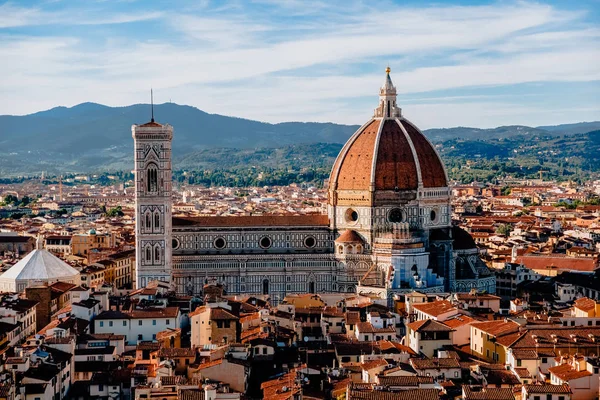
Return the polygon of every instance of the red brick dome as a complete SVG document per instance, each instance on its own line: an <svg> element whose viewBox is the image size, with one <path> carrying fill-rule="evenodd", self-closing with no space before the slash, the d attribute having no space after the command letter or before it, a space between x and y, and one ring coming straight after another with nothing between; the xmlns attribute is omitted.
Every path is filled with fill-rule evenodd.
<svg viewBox="0 0 600 400"><path fill-rule="evenodd" d="M413 124L401 117L394 118L374 118L355 133L345 145L335 161L330 178L330 189L337 190L367 191L372 190L418 190L420 181L424 188L447 187L446 173L443 164L433 146Z"/></svg>

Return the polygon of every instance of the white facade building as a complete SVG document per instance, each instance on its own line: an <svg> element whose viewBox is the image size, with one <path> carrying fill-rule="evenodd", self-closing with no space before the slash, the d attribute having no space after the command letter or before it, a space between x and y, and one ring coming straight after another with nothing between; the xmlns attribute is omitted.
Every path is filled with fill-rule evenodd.
<svg viewBox="0 0 600 400"><path fill-rule="evenodd" d="M95 334L109 333L117 335L124 335L127 345L135 345L140 341L146 341L155 340L158 332L171 328L179 328L181 323L181 314L178 307L164 307L166 308L154 309L134 310L127 313L116 311L106 311L99 314L94 320Z"/></svg>

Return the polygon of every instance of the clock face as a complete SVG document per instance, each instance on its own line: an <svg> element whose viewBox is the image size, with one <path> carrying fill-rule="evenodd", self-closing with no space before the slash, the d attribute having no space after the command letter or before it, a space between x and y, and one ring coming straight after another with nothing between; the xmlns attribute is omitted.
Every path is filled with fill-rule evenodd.
<svg viewBox="0 0 600 400"><path fill-rule="evenodd" d="M398 208L394 208L389 212L388 217L389 222L394 223L399 223L404 221L404 214L402 210Z"/></svg>

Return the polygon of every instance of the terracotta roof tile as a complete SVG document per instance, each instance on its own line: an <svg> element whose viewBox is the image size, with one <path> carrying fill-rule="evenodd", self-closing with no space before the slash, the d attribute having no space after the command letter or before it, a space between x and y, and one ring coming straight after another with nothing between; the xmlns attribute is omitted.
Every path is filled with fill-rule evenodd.
<svg viewBox="0 0 600 400"><path fill-rule="evenodd" d="M546 270L552 267L557 270L593 272L594 270L598 269L598 263L597 259L586 257L572 257L561 255L525 255L517 257L516 262L525 265L527 268L535 270Z"/></svg>
<svg viewBox="0 0 600 400"><path fill-rule="evenodd" d="M572 393L571 389L570 389L569 385L565 384L561 385L555 385L544 383L540 384L536 384L524 385L525 390L529 394L535 393L546 394L568 394Z"/></svg>
<svg viewBox="0 0 600 400"><path fill-rule="evenodd" d="M364 243L364 241L358 233L357 233L353 230L345 230L335 241L335 242L340 243Z"/></svg>
<svg viewBox="0 0 600 400"><path fill-rule="evenodd" d="M453 329L455 329L461 326L470 324L474 322L477 322L477 320L466 315L460 315L454 316L442 322L445 324L445 325Z"/></svg>
<svg viewBox="0 0 600 400"><path fill-rule="evenodd" d="M211 320L236 320L239 318L237 317L226 310L221 308L211 308L211 312L210 316Z"/></svg>
<svg viewBox="0 0 600 400"><path fill-rule="evenodd" d="M435 369L456 368L460 368L460 364L458 360L453 358L442 358L420 359L414 358L410 360L411 365L416 369Z"/></svg>
<svg viewBox="0 0 600 400"><path fill-rule="evenodd" d="M486 333L494 336L498 336L506 333L510 333L518 331L520 325L514 322L510 321L500 320L495 321L479 322L472 323L471 326L480 330Z"/></svg>
<svg viewBox="0 0 600 400"><path fill-rule="evenodd" d="M446 332L454 330L440 322L433 320L428 319L426 320L421 320L413 322L407 325L411 330L419 332L426 332L435 331Z"/></svg>
<svg viewBox="0 0 600 400"><path fill-rule="evenodd" d="M386 120L382 129L377 154L375 174L375 190L394 190L398 188L402 190L416 190L418 186L418 178L416 165L411 148L407 139L397 122L393 120Z"/></svg>
<svg viewBox="0 0 600 400"><path fill-rule="evenodd" d="M440 315L457 309L453 304L446 300L438 300L432 302L412 305L414 306L411 307L433 317L436 317Z"/></svg>
<svg viewBox="0 0 600 400"><path fill-rule="evenodd" d="M574 380L584 377L590 376L594 375L592 373L584 369L579 371L574 368L569 364L566 363L561 365L549 368L548 371L552 374L556 376L563 381L567 381Z"/></svg>
<svg viewBox="0 0 600 400"><path fill-rule="evenodd" d="M596 303L595 301L586 297L582 297L584 298L577 299L575 302L574 306L579 309L587 312L595 309Z"/></svg>
<svg viewBox="0 0 600 400"><path fill-rule="evenodd" d="M337 181L337 190L369 190L374 150L378 132L380 121L374 120L362 130L360 134L356 136L345 155L341 152L337 159L339 159L337 175L331 179Z"/></svg>
<svg viewBox="0 0 600 400"><path fill-rule="evenodd" d="M392 392L373 390L366 386L362 387L358 384L353 384L352 387L349 398L355 400L439 400L439 389L409 389L396 392Z"/></svg>
<svg viewBox="0 0 600 400"><path fill-rule="evenodd" d="M419 161L424 188L435 187L443 187L447 186L444 167L440 159L435 150L423 134L419 132L417 128L406 120L402 119L402 124L407 132L415 148Z"/></svg>
<svg viewBox="0 0 600 400"><path fill-rule="evenodd" d="M421 384L433 384L435 379L431 376L414 376L378 376L379 383L384 386L418 386Z"/></svg>
<svg viewBox="0 0 600 400"><path fill-rule="evenodd" d="M485 388L479 387L474 387L463 385L464 399L467 400L514 400L515 398L512 389L506 388L499 388L489 387Z"/></svg>

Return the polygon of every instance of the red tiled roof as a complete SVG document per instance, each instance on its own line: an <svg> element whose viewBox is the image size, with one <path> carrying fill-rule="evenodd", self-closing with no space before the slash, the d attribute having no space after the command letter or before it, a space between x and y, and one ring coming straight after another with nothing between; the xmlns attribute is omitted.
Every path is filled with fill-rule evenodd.
<svg viewBox="0 0 600 400"><path fill-rule="evenodd" d="M128 313L131 318L174 318L178 315L179 311L179 307L167 307L163 308L159 308L140 310L133 310Z"/></svg>
<svg viewBox="0 0 600 400"><path fill-rule="evenodd" d="M414 358L410 360L411 365L416 369L435 369L456 368L460 368L460 364L458 360L454 358L442 358L422 359Z"/></svg>
<svg viewBox="0 0 600 400"><path fill-rule="evenodd" d="M444 167L442 162L435 150L423 134L419 132L417 128L406 120L402 119L402 123L414 145L421 169L422 181L424 187L443 187L447 186Z"/></svg>
<svg viewBox="0 0 600 400"><path fill-rule="evenodd" d="M342 243L364 243L364 241L360 236L360 235L353 230L345 230L335 241L335 242Z"/></svg>
<svg viewBox="0 0 600 400"><path fill-rule="evenodd" d="M410 354L412 355L416 355L415 351L409 347L400 343L393 341L385 340L383 340L379 342L379 348L380 348L382 352L386 352L386 354L388 350L395 349L401 352L405 352Z"/></svg>
<svg viewBox="0 0 600 400"><path fill-rule="evenodd" d="M515 368L515 371L519 378L532 378L532 377L528 369L526 368Z"/></svg>
<svg viewBox="0 0 600 400"><path fill-rule="evenodd" d="M372 385L368 384L355 384L352 385L349 398L353 400L439 400L439 389L413 389L403 390L396 392L392 392L373 390Z"/></svg>
<svg viewBox="0 0 600 400"><path fill-rule="evenodd" d="M583 311L590 311L595 309L596 303L595 301L586 297L582 297L584 298L577 299L575 302L575 307Z"/></svg>
<svg viewBox="0 0 600 400"><path fill-rule="evenodd" d="M383 359L376 359L378 360L374 360L366 362L361 365L362 369L367 371L375 368L387 366L389 364Z"/></svg>
<svg viewBox="0 0 600 400"><path fill-rule="evenodd" d="M453 329L447 326L440 322L433 320L428 319L426 320L419 320L411 323L407 325L411 330L419 332L440 331L452 331Z"/></svg>
<svg viewBox="0 0 600 400"><path fill-rule="evenodd" d="M467 385L463 385L464 399L467 400L514 400L515 398L512 389L508 388L499 388L489 387L485 388L479 387L471 387Z"/></svg>
<svg viewBox="0 0 600 400"><path fill-rule="evenodd" d="M210 316L211 320L236 320L239 318L237 317L226 310L221 308L211 308L211 312Z"/></svg>
<svg viewBox="0 0 600 400"><path fill-rule="evenodd" d="M524 385L525 391L529 394L535 393L546 394L568 394L572 393L571 389L570 389L569 385L565 384L561 385L555 385L544 383L540 384L536 384Z"/></svg>
<svg viewBox="0 0 600 400"><path fill-rule="evenodd" d="M418 386L421 384L433 384L435 379L431 376L414 376L378 376L379 383L384 386Z"/></svg>
<svg viewBox="0 0 600 400"><path fill-rule="evenodd" d="M525 255L517 257L516 263L521 263L530 269L537 270L542 270L553 269L569 271L592 272L598 268L598 263L596 259L589 257L574 257L554 255Z"/></svg>
<svg viewBox="0 0 600 400"><path fill-rule="evenodd" d="M374 120L364 128L362 132L358 135L353 136L354 141L350 144L346 153L343 148L336 160L330 179L331 184L334 180L337 184L336 189L343 190L368 190L370 187L371 174L373 157L377 133L379 129L380 121Z"/></svg>
<svg viewBox="0 0 600 400"><path fill-rule="evenodd" d="M443 324L453 329L455 329L461 326L470 324L474 322L477 322L477 320L466 315L460 315L454 316L444 321L443 320Z"/></svg>
<svg viewBox="0 0 600 400"><path fill-rule="evenodd" d="M592 373L586 370L582 370L578 371L569 364L566 363L561 365L549 368L548 371L552 374L556 376L563 381L567 381L574 380L584 377L593 375Z"/></svg>
<svg viewBox="0 0 600 400"><path fill-rule="evenodd" d="M405 119L398 120L385 120L384 125L380 126L380 120L373 120L352 136L340 153L333 167L330 180L331 190L370 190L372 184L376 190L416 190L418 185L418 172L420 172L424 188L447 186L444 167L434 148L425 137L417 128ZM417 172L417 160L421 170Z"/></svg>
<svg viewBox="0 0 600 400"><path fill-rule="evenodd" d="M436 317L442 314L455 310L457 310L455 306L447 300L438 300L433 302L417 304L411 306L415 309L433 317Z"/></svg>
<svg viewBox="0 0 600 400"><path fill-rule="evenodd" d="M471 326L491 335L496 336L502 335L504 333L510 333L518 330L520 325L514 322L510 321L500 320L495 321L481 322L472 323Z"/></svg>
<svg viewBox="0 0 600 400"><path fill-rule="evenodd" d="M396 121L386 120L382 129L377 148L375 175L375 189L382 190L394 190L396 187L400 189L416 189L418 184L417 168L409 142ZM425 170L422 166L421 171Z"/></svg>
<svg viewBox="0 0 600 400"><path fill-rule="evenodd" d="M578 326L580 327L564 327L542 328L530 329L525 333L508 345L514 349L519 349L550 348L555 349L569 347L575 344L580 348L596 348L597 343L591 339L595 337L600 337L600 326L586 327ZM498 337L497 343L500 343L505 336Z"/></svg>

